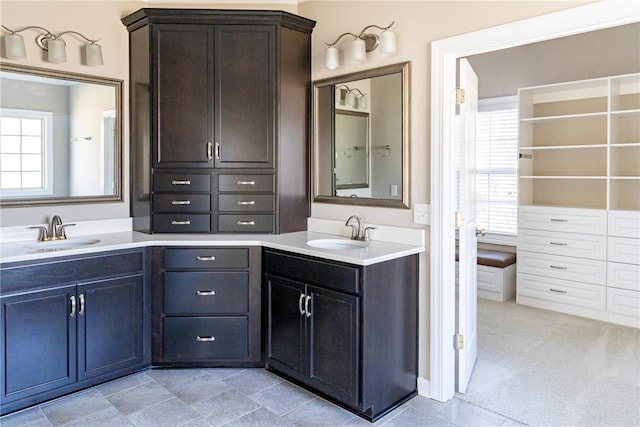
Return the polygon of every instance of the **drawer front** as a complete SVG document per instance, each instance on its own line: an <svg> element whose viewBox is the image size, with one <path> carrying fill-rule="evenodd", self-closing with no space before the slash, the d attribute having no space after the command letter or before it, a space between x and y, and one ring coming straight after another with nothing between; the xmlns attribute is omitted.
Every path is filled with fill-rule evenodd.
<svg viewBox="0 0 640 427"><path fill-rule="evenodd" d="M164 250L164 265L166 269L213 269L236 268L249 268L249 250L246 248L169 248Z"/></svg>
<svg viewBox="0 0 640 427"><path fill-rule="evenodd" d="M606 310L606 287L602 286L550 278L518 273L517 284L517 291L518 295L531 297L598 310Z"/></svg>
<svg viewBox="0 0 640 427"><path fill-rule="evenodd" d="M636 264L627 264L612 262L607 262L607 286L640 292L640 265Z"/></svg>
<svg viewBox="0 0 640 427"><path fill-rule="evenodd" d="M273 212L274 206L274 195L249 195L221 194L218 198L218 210L221 212Z"/></svg>
<svg viewBox="0 0 640 427"><path fill-rule="evenodd" d="M257 175L235 174L233 175L219 175L219 179L218 190L221 192L274 192L274 175Z"/></svg>
<svg viewBox="0 0 640 427"><path fill-rule="evenodd" d="M184 233L203 232L210 232L211 217L207 214L153 214L153 227L156 232Z"/></svg>
<svg viewBox="0 0 640 427"><path fill-rule="evenodd" d="M607 310L610 312L640 318L640 292L632 291L623 289L609 288L607 290Z"/></svg>
<svg viewBox="0 0 640 427"><path fill-rule="evenodd" d="M211 210L210 195L198 194L155 194L153 197L153 208L154 212L186 213L197 212L208 212Z"/></svg>
<svg viewBox="0 0 640 427"><path fill-rule="evenodd" d="M518 223L520 228L571 233L579 233L601 235L606 235L607 231L607 212L603 210L557 208L549 207L519 206L518 211Z"/></svg>
<svg viewBox="0 0 640 427"><path fill-rule="evenodd" d="M213 359L244 359L248 357L248 319L244 317L165 317L164 322L164 331L163 342L165 359L173 361L193 361Z"/></svg>
<svg viewBox="0 0 640 427"><path fill-rule="evenodd" d="M635 264L640 264L640 239L632 239L616 237L609 237L608 242L608 260L616 262Z"/></svg>
<svg viewBox="0 0 640 427"><path fill-rule="evenodd" d="M522 273L595 284L604 286L607 281L607 267L605 261L593 260L579 258L558 256L530 252L518 251L518 271Z"/></svg>
<svg viewBox="0 0 640 427"><path fill-rule="evenodd" d="M264 232L269 233L274 231L274 215L249 215L245 214L239 215L234 215L222 214L218 216L218 232L236 232L247 233Z"/></svg>
<svg viewBox="0 0 640 427"><path fill-rule="evenodd" d="M552 232L533 230L519 229L518 236L518 249L527 251L558 255L602 260L606 260L606 237L602 236Z"/></svg>
<svg viewBox="0 0 640 427"><path fill-rule="evenodd" d="M609 211L608 221L609 235L613 236L631 238L640 238L640 212L634 211Z"/></svg>
<svg viewBox="0 0 640 427"><path fill-rule="evenodd" d="M164 314L248 314L249 290L249 272L164 272Z"/></svg>
<svg viewBox="0 0 640 427"><path fill-rule="evenodd" d="M263 260L263 272L283 277L291 277L303 282L350 293L359 293L359 288L360 268L354 267L324 261L317 259L310 259L290 254L279 253L265 250Z"/></svg>
<svg viewBox="0 0 640 427"><path fill-rule="evenodd" d="M485 267L487 266L478 265L477 272L477 288L488 291L497 292L503 292L502 273L502 269L490 268Z"/></svg>
<svg viewBox="0 0 640 427"><path fill-rule="evenodd" d="M154 192L169 192L173 193L180 192L211 192L211 178L209 174L168 174L158 173L154 175Z"/></svg>

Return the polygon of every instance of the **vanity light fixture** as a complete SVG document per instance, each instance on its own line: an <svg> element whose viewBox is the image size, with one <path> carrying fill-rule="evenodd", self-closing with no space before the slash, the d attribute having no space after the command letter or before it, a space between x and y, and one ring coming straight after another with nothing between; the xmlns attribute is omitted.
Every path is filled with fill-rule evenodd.
<svg viewBox="0 0 640 427"><path fill-rule="evenodd" d="M5 57L9 59L26 59L26 51L23 37L17 33L32 29L44 32L38 35L35 40L37 45L47 52L47 61L54 63L64 63L67 61L66 52L66 42L61 36L68 34L72 34L80 37L88 42L83 47L83 64L90 66L95 66L104 65L101 47L97 42L100 40L93 40L76 31L69 30L60 32L56 34L40 26L29 26L16 30L12 30L2 24L3 29L9 32L9 34L4 35L5 49Z"/></svg>
<svg viewBox="0 0 640 427"><path fill-rule="evenodd" d="M325 68L332 70L336 69L340 66L339 51L335 45L345 36L349 35L354 38L349 47L350 56L351 62L356 63L364 62L366 59L366 53L374 50L379 47L379 54L383 56L389 56L396 53L396 48L395 33L389 30L394 25L395 21L392 21L387 27L381 27L377 25L368 25L357 35L349 32L341 34L333 43L327 43L327 49L325 53ZM379 34L365 32L371 28L376 28L383 31Z"/></svg>
<svg viewBox="0 0 640 427"><path fill-rule="evenodd" d="M367 95L357 88L350 89L347 85L342 84L337 86L336 90L339 94L339 104L344 105L358 109L367 109Z"/></svg>

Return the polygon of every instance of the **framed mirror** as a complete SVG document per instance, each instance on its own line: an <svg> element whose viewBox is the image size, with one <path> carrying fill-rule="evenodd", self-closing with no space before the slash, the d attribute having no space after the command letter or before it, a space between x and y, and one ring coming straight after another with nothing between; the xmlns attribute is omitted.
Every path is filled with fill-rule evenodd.
<svg viewBox="0 0 640 427"><path fill-rule="evenodd" d="M0 63L0 176L0 206L15 206L122 201L122 81L113 79Z"/></svg>
<svg viewBox="0 0 640 427"><path fill-rule="evenodd" d="M410 63L406 62L321 80L314 82L314 128L313 132L314 178L314 201L320 203L332 203L403 208L410 208L409 119L409 79Z"/></svg>

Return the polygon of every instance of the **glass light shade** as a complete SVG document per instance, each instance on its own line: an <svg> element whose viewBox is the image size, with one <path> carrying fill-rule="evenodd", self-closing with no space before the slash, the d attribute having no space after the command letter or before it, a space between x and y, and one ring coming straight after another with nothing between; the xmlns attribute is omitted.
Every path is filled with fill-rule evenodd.
<svg viewBox="0 0 640 427"><path fill-rule="evenodd" d="M48 61L54 63L63 63L67 61L66 54L66 49L65 42L60 39L48 39L47 44L48 53L47 58Z"/></svg>
<svg viewBox="0 0 640 427"><path fill-rule="evenodd" d="M365 61L366 59L365 41L359 38L355 38L352 42L350 46L350 52L351 62L356 63L360 63Z"/></svg>
<svg viewBox="0 0 640 427"><path fill-rule="evenodd" d="M339 68L339 52L337 48L333 46L329 46L326 50L325 55L325 68L332 70Z"/></svg>
<svg viewBox="0 0 640 427"><path fill-rule="evenodd" d="M379 54L383 56L388 56L396 54L396 44L395 33L391 31L387 30L381 33L379 37L380 41L379 48Z"/></svg>
<svg viewBox="0 0 640 427"><path fill-rule="evenodd" d="M357 108L359 109L363 109L363 110L367 108L367 99L366 95L362 95L357 98Z"/></svg>
<svg viewBox="0 0 640 427"><path fill-rule="evenodd" d="M101 47L100 45L93 43L92 44L88 44L84 46L85 60L85 64L89 66L100 66L104 64L103 59Z"/></svg>
<svg viewBox="0 0 640 427"><path fill-rule="evenodd" d="M4 36L5 46L5 57L9 59L26 59L26 53L24 41L23 37L17 34L8 34Z"/></svg>
<svg viewBox="0 0 640 427"><path fill-rule="evenodd" d="M355 99L356 100L355 96L352 92L348 92L346 96L345 104L350 107L355 107L356 105Z"/></svg>

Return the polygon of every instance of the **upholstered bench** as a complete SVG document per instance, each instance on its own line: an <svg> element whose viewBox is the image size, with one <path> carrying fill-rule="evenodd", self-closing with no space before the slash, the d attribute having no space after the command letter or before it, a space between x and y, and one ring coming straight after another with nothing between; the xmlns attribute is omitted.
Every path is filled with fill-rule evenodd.
<svg viewBox="0 0 640 427"><path fill-rule="evenodd" d="M477 293L478 297L499 301L506 301L515 297L516 291L516 254L511 252L483 249L478 249L477 254ZM456 263L458 260L458 249L456 246Z"/></svg>

